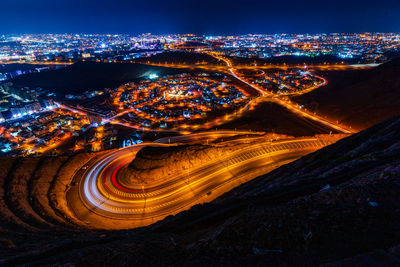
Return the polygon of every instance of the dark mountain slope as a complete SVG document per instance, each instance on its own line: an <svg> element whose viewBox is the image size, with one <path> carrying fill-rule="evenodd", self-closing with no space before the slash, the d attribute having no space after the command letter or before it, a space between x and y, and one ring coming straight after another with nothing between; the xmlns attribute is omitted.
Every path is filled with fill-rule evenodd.
<svg viewBox="0 0 400 267"><path fill-rule="evenodd" d="M342 72L341 77L334 76L327 76L329 82L327 86L318 89L308 94L296 97L293 100L304 105L313 111L326 115L331 118L352 126L357 129L364 129L383 120L400 114L400 57L394 60L381 65L371 70Z"/></svg>
<svg viewBox="0 0 400 267"><path fill-rule="evenodd" d="M2 263L47 263L72 264L77 266L142 265L204 266L211 265L238 266L242 265L297 266L312 266L337 261L359 254L358 261L375 265L395 266L399 264L398 248L392 248L400 243L400 116L386 121L282 167L242 185L211 203L197 206L149 227L128 231L76 234L66 238L59 234L53 233L47 244L29 253L16 253L15 248L5 248L10 256ZM46 243L44 233L36 240L27 240L18 246L34 242ZM13 240L12 234L7 233L7 240Z"/></svg>
<svg viewBox="0 0 400 267"><path fill-rule="evenodd" d="M24 70L28 70L38 68L45 67L45 65L41 65L25 64L14 63L10 64L0 64L0 73L15 72L13 71Z"/></svg>
<svg viewBox="0 0 400 267"><path fill-rule="evenodd" d="M78 94L88 90L91 91L106 88L111 88L116 87L126 82L135 80L140 78L144 78L151 73L155 73L159 75L174 74L180 72L180 71L174 69L143 65L142 64L120 63L110 63L80 62L62 69L47 72L22 75L11 81L18 87L40 87L53 90L61 95L68 94Z"/></svg>

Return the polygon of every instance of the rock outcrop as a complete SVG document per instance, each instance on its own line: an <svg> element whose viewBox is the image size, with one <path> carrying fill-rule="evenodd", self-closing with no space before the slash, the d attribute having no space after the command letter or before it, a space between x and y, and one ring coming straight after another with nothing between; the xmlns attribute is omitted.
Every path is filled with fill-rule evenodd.
<svg viewBox="0 0 400 267"><path fill-rule="evenodd" d="M134 159L127 168L121 170L118 178L122 184L129 186L129 185L154 183L167 178L169 175L181 173L193 167L202 165L210 161L226 157L239 148L239 144L223 146L211 145L203 145L197 144L195 145L182 145L166 147L146 147L139 151Z"/></svg>

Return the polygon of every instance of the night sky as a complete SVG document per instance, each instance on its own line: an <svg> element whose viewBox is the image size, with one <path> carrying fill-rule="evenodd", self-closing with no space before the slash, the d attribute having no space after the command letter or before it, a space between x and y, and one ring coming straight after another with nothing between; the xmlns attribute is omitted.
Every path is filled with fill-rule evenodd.
<svg viewBox="0 0 400 267"><path fill-rule="evenodd" d="M229 34L256 33L307 33L330 32L400 32L400 0L381 0L377 1L365 0L310 0L278 0L274 1L264 0L184 0L115 0L111 1L101 0L0 0L0 33L130 33L134 34L148 32L157 34L172 33Z"/></svg>

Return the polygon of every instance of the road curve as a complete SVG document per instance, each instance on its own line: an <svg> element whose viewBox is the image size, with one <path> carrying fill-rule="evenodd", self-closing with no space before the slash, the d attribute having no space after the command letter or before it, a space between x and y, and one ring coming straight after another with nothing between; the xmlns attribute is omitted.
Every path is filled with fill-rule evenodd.
<svg viewBox="0 0 400 267"><path fill-rule="evenodd" d="M267 141L247 146L227 156L190 169L172 174L164 179L158 179L156 183L131 185L122 184L117 177L119 171L132 161L136 153L143 147L147 145L156 146L171 146L168 144L140 144L108 153L89 165L79 180L78 190L71 190L67 195L69 205L78 218L95 228L118 229L134 228L151 224L166 217L187 209L196 204L208 202L239 185L304 155L337 141L339 138L331 136L324 138L296 138L271 142Z"/></svg>
<svg viewBox="0 0 400 267"><path fill-rule="evenodd" d="M298 105L293 104L287 101L285 101L277 97L278 95L275 94L257 86L249 82L242 78L237 74L235 69L230 60L226 58L218 56L213 53L207 53L207 54L225 62L225 63L229 69L229 71L233 77L249 86L260 93L261 96L272 96L271 100L280 105L283 106L299 116L307 118L320 123L324 125L332 128L342 133L348 134L353 133L353 131L326 119L311 113L304 110L299 109Z"/></svg>

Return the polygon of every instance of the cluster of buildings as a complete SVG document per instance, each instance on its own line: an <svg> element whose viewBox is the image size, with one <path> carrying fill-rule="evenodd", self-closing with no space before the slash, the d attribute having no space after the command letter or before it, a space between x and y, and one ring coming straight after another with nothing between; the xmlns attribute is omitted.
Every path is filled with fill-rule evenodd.
<svg viewBox="0 0 400 267"><path fill-rule="evenodd" d="M148 56L161 51L171 42L176 42L175 38L171 36L154 36L150 34L144 34L137 36L122 34L12 34L8 35L0 35L0 61L27 61L44 62L48 61L57 62L73 62L81 60L90 60L113 61L131 60L143 56Z"/></svg>
<svg viewBox="0 0 400 267"><path fill-rule="evenodd" d="M132 83L122 86L118 89L114 96L113 102L117 109L124 114L121 119L137 127L154 128L172 128L199 120L205 120L207 112L214 111L222 112L228 109L233 109L240 105L246 98L246 93L241 91L238 87L231 85L227 77L216 74L216 77L209 77L208 74L203 73L196 76L194 75L184 74L159 78L155 80L146 80L136 84Z"/></svg>
<svg viewBox="0 0 400 267"><path fill-rule="evenodd" d="M193 50L202 49L211 49L215 51L222 52L227 55L248 58L268 58L285 55L314 57L318 56L331 55L343 59L352 59L362 62L380 62L385 60L388 52L400 50L400 33L334 33L328 34L322 33L320 34L252 34L232 36L210 36L187 34L157 35L147 34L136 35L120 34L38 34L0 35L0 61L14 61L18 60L31 61L46 61L73 62L81 60L114 61L130 61L140 57L149 56L163 51L180 49L182 45Z"/></svg>
<svg viewBox="0 0 400 267"><path fill-rule="evenodd" d="M57 107L57 105L52 98L53 94L39 88L33 89L26 88L22 88L16 89L12 83L0 83L0 123L13 120L20 119L26 116L29 116L33 114L48 111L53 109Z"/></svg>
<svg viewBox="0 0 400 267"><path fill-rule="evenodd" d="M85 125L89 123L87 117L65 110L60 109L58 104L53 99L55 94L46 90L39 88L32 89L15 87L11 82L4 82L0 84L0 154L7 155L27 155L41 153L55 147L70 137L77 134Z"/></svg>
<svg viewBox="0 0 400 267"><path fill-rule="evenodd" d="M254 34L235 36L221 36L205 37L208 41L215 45L214 49L227 55L248 58L268 58L280 56L307 56L311 57L331 55L343 59L355 59L362 63L371 62L381 62L387 60L387 52L399 51L400 47L400 34L394 33L364 33L356 34L334 33L328 34L323 33L319 34L282 34L266 35Z"/></svg>
<svg viewBox="0 0 400 267"><path fill-rule="evenodd" d="M300 69L290 68L288 69L277 69L265 70L262 75L254 74L247 74L247 78L262 87L269 91L276 93L276 94L287 95L299 93L305 90L309 90L312 88L324 85L327 81L325 79L319 76L314 75L306 69Z"/></svg>
<svg viewBox="0 0 400 267"><path fill-rule="evenodd" d="M70 63L83 61L122 62L133 62L135 58L149 56L166 51L184 50L189 51L211 51L238 59L235 63L240 63L240 59L261 59L278 58L282 56L331 57L363 63L377 63L385 61L394 54L400 54L400 34L392 33L373 33L345 34L334 33L330 34L275 34L271 35L253 34L230 36L208 36L188 34L161 35L143 34L138 36L123 34L19 34L0 35L0 153L8 155L26 155L44 152L57 146L75 136L76 142L69 147L73 150L85 149L94 151L130 145L141 141L140 130L187 130L189 126L196 130L202 125L208 124L242 108L247 100L248 94L232 83L229 77L216 72L177 75L162 77L152 74L148 78L136 83L128 83L115 89L89 90L78 95L67 92L62 104L53 101L57 96L54 92L40 88L18 88L12 84L14 78L21 75L64 67ZM285 67L265 70L257 70L245 67L240 70L248 80L274 93L285 95L300 93L324 85L326 80L309 72L304 68ZM119 133L116 124L128 126L136 130L125 134ZM34 64L4 64L6 63L36 63Z"/></svg>
<svg viewBox="0 0 400 267"><path fill-rule="evenodd" d="M60 109L56 109L58 110L46 111L36 114L32 114L23 118L2 123L0 126L0 154L15 155L27 155L41 153L45 152L50 149L55 147L67 139L73 136L77 136L89 123L86 117L75 113Z"/></svg>

